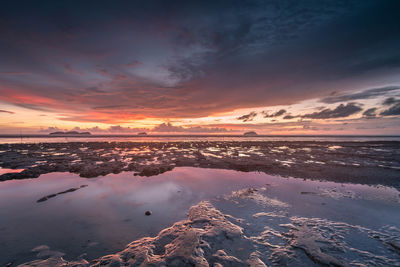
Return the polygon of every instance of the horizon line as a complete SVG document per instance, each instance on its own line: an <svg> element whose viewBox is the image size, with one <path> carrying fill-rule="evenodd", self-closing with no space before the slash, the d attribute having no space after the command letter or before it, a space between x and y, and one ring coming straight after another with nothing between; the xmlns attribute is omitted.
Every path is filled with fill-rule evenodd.
<svg viewBox="0 0 400 267"><path fill-rule="evenodd" d="M270 137L400 137L400 135L365 135L367 134L359 135L351 135L321 134L299 134L289 135L281 134L283 135L275 134L260 134L252 136L248 136L241 134L185 134L149 134L145 135L131 134L106 134L74 135L67 135L33 134L16 134L0 134L0 138L33 138L61 138L59 137L68 138L85 138L108 137L133 137L140 138L163 137L240 137L247 138Z"/></svg>

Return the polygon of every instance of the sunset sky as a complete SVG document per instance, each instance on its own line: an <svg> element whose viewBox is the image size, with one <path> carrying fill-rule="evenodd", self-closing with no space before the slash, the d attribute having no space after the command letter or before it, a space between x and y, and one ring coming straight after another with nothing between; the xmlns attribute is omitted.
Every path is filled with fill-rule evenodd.
<svg viewBox="0 0 400 267"><path fill-rule="evenodd" d="M236 1L17 1L2 2L0 13L0 134L23 133L46 133L59 130L76 130L102 134L146 131L150 133L209 134L238 134L252 130L260 134L400 134L400 1L379 0L331 1L316 0Z"/></svg>

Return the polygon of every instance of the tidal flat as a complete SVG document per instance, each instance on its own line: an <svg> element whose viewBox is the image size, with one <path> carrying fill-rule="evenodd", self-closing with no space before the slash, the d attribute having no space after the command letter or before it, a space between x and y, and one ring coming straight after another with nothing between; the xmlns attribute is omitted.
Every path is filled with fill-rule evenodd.
<svg viewBox="0 0 400 267"><path fill-rule="evenodd" d="M227 169L235 170L244 172L257 171L273 175L340 182L346 182L377 185L386 185L400 188L400 142L396 141L339 142L319 141L220 141L198 141L196 142L78 142L56 143L8 144L0 144L0 167L13 170L0 172L0 181L15 179L36 178L42 174L54 172L66 172L77 173L82 177L91 178L126 171L130 171L139 176L152 176L171 170L176 167L193 167Z"/></svg>
<svg viewBox="0 0 400 267"><path fill-rule="evenodd" d="M6 266L259 266L400 266L400 168L400 144L396 142L230 142L217 141L213 142L156 142L152 143L100 142L17 144L2 144L0 150L1 179L0 186L0 245L0 264ZM145 215L146 211L152 211L150 216Z"/></svg>

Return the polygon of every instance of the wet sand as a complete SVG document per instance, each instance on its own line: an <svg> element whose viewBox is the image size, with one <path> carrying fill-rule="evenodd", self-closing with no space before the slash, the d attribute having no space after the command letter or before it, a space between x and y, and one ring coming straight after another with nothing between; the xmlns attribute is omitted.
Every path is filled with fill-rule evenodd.
<svg viewBox="0 0 400 267"><path fill-rule="evenodd" d="M140 176L153 176L182 166L193 167L228 169L246 172L253 171L258 171L274 175L331 181L393 186L400 189L400 142L392 141L354 142L266 141L246 141L240 142L220 141L206 142L94 142L60 143L18 144L0 144L0 167L11 169L24 169L19 172L0 174L0 180L35 178L43 174L53 172L67 172L76 173L83 177L91 178L124 171L131 171Z"/></svg>

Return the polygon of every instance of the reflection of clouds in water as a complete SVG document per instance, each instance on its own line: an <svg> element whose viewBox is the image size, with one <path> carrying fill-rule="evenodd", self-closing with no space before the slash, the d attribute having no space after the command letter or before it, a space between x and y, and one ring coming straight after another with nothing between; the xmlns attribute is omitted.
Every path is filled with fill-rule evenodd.
<svg viewBox="0 0 400 267"><path fill-rule="evenodd" d="M149 179L145 181L141 178L129 177L125 177L133 175L127 173L122 177L107 177L101 178L94 182L91 188L91 192L89 193L93 198L124 201L127 203L150 203L166 201L169 199L179 191L181 187L176 184L175 182Z"/></svg>
<svg viewBox="0 0 400 267"><path fill-rule="evenodd" d="M170 182L163 182L159 183L146 184L144 187L143 185L139 190L134 191L132 195L128 195L124 198L137 202L154 203L165 201L167 201L176 195L177 191L181 188L177 184Z"/></svg>

